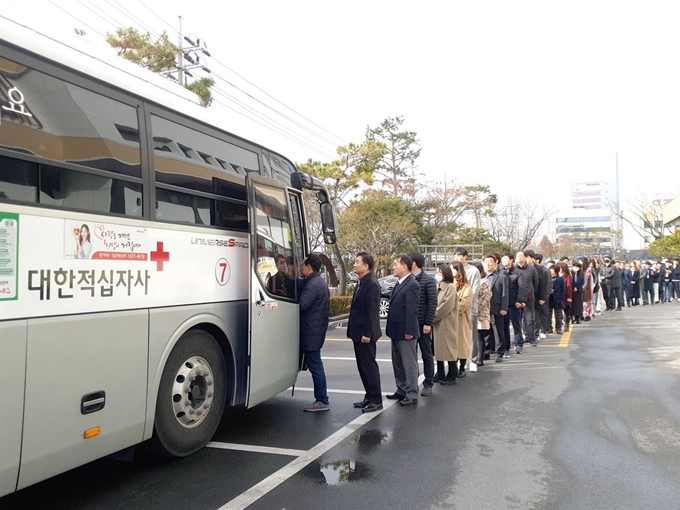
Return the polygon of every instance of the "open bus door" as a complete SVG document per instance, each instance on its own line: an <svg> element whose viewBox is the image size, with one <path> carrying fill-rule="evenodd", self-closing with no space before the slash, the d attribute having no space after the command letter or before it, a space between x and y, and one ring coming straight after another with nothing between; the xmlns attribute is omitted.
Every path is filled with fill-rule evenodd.
<svg viewBox="0 0 680 510"><path fill-rule="evenodd" d="M248 389L246 407L253 407L294 383L298 372L299 364L299 329L298 284L299 270L306 248L305 237L302 232L301 193L269 178L250 174L247 180L250 215L250 238L252 271L250 277L250 323Z"/></svg>

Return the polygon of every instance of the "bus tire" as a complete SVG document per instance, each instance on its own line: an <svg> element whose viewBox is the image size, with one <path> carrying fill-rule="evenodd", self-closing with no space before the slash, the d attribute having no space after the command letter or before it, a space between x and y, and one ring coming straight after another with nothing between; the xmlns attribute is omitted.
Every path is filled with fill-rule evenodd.
<svg viewBox="0 0 680 510"><path fill-rule="evenodd" d="M164 368L159 387L155 414L154 433L150 443L151 449L162 456L186 457L204 447L212 437L220 423L226 402L226 370L224 357L220 348L213 336L202 330L190 330L182 336L171 352Z"/></svg>

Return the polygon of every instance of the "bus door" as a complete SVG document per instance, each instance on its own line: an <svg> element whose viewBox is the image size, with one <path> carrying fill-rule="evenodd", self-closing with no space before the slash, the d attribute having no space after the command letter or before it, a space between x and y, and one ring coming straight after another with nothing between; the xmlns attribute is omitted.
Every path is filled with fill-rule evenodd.
<svg viewBox="0 0 680 510"><path fill-rule="evenodd" d="M252 267L250 282L250 330L248 388L247 407L252 407L276 394L294 383L298 372L299 362L299 332L298 285L299 269L305 247L302 234L299 193L276 181L257 175L248 175L248 200L250 211L250 239Z"/></svg>

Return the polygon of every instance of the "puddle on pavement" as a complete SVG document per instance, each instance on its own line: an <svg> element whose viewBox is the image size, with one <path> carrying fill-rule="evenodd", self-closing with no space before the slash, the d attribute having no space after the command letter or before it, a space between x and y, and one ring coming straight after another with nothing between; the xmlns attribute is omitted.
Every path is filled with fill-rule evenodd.
<svg viewBox="0 0 680 510"><path fill-rule="evenodd" d="M313 470L315 472L308 471L309 474L316 478L320 472L323 476L326 485L338 485L367 478L373 475L371 469L366 463L358 462L354 459L343 459L319 463ZM392 432L388 431L382 431L375 429L369 429L353 436L351 443L355 445L357 454L369 454L375 451L378 447L391 441L392 437Z"/></svg>
<svg viewBox="0 0 680 510"><path fill-rule="evenodd" d="M340 460L338 461L328 462L320 464L320 470L323 475L327 485L338 485L367 478L371 476L371 471L368 467L353 460Z"/></svg>

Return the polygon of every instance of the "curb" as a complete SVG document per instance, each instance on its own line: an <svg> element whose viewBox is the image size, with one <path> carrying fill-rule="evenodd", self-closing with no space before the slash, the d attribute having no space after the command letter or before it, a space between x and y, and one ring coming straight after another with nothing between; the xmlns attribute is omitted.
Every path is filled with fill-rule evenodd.
<svg viewBox="0 0 680 510"><path fill-rule="evenodd" d="M329 319L328 329L343 327L346 327L349 318L349 314L346 314L334 317L333 317Z"/></svg>

